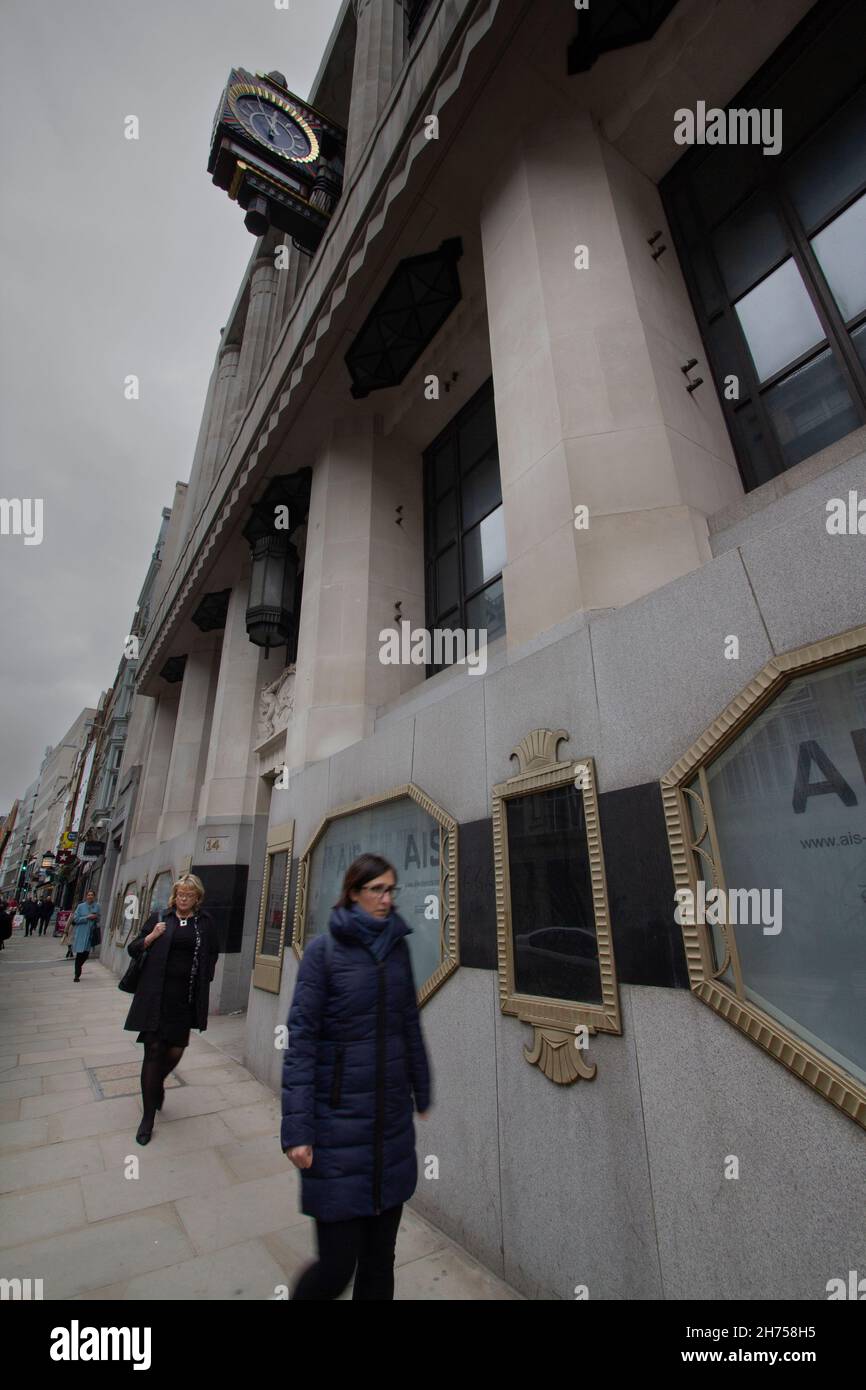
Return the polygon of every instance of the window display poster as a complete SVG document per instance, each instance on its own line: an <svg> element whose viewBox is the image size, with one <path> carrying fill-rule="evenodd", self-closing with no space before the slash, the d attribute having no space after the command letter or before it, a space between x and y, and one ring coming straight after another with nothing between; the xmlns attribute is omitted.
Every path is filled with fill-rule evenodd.
<svg viewBox="0 0 866 1390"><path fill-rule="evenodd" d="M866 656L796 678L706 770L718 837L730 918L732 890L765 890L752 896L748 919L734 925L747 996L832 1060L866 1081L866 786Z"/></svg>
<svg viewBox="0 0 866 1390"><path fill-rule="evenodd" d="M305 941L324 930L341 890L344 876L352 861L363 853L379 854L394 866L400 891L394 906L412 932L407 939L417 989L421 988L441 963L444 954L441 940L440 863L441 829L437 821L408 797L385 803L331 821L312 853L308 876Z"/></svg>

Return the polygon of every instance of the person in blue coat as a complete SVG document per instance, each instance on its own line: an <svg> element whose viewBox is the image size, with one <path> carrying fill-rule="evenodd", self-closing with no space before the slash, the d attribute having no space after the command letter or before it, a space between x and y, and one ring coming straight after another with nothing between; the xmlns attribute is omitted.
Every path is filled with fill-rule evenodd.
<svg viewBox="0 0 866 1390"><path fill-rule="evenodd" d="M85 896L85 901L78 904L72 917L72 947L75 957L75 965L74 982L80 982L82 968L90 953L94 933L99 925L101 911L93 891L89 890Z"/></svg>
<svg viewBox="0 0 866 1390"><path fill-rule="evenodd" d="M422 1117L431 1104L431 1080L406 937L412 931L393 909L398 886L394 867L380 856L364 853L349 868L326 931L309 944L301 961L288 1020L289 1039L283 1062L281 1146L291 1162L301 1170L301 1211L315 1219L319 1260L303 1272L293 1291L293 1300L337 1299L355 1273L353 1300L393 1300L395 1246L403 1205L413 1194L418 1180L412 1102Z"/></svg>

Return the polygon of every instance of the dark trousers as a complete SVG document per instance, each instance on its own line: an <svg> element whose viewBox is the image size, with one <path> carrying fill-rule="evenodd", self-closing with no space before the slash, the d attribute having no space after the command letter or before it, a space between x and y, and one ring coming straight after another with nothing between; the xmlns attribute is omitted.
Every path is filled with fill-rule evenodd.
<svg viewBox="0 0 866 1390"><path fill-rule="evenodd" d="M75 970L74 979L76 980L80 979L82 967L88 958L90 953L89 951L75 953Z"/></svg>
<svg viewBox="0 0 866 1390"><path fill-rule="evenodd" d="M394 1285L394 1259L397 1234L402 1213L402 1204L374 1216L334 1222L316 1221L317 1241L319 1259L302 1274L292 1294L293 1300L311 1301L336 1299L348 1285L357 1264L353 1292L353 1301L393 1301Z"/></svg>

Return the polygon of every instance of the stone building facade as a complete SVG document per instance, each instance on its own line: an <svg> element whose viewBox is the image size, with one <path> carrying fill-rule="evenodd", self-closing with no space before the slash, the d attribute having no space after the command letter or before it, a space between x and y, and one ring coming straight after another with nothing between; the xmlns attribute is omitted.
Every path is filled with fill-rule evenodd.
<svg viewBox="0 0 866 1390"><path fill-rule="evenodd" d="M866 761L864 551L866 476L865 285L854 255L866 178L861 162L864 71L856 4L786 0L574 8L554 0L363 0L342 8L308 101L349 130L342 195L314 257L287 244L287 269L276 269L274 233L258 239L218 349L188 484L178 486L145 640L124 764L141 764L140 787L112 889L159 906L173 875L190 867L202 876L225 941L212 997L219 1010L247 1009L247 1065L276 1089L281 1059L274 1032L285 1021L299 958L356 821L365 848L402 843L401 876L418 886L434 867L442 888L413 900L419 942L432 913L438 957L418 981L437 1097L418 1142L439 1173L419 1183L416 1206L529 1296L569 1298L817 1298L863 1254L865 1063L850 990L866 982L857 884L866 892L866 855L853 838L833 864L806 844L824 807L862 805ZM576 870L559 843L566 823L584 848L586 926L604 990L515 1000L521 969L538 982L560 950L519 930L520 892L555 936L555 897ZM259 562L248 538L251 519L283 489L297 486L293 630L288 646L263 649L247 637ZM788 888L790 928L776 938L704 932L675 918L676 892L720 886L722 860L747 872L755 844L778 878L727 880L746 889ZM563 787L570 764L584 800L547 826L561 887L551 889L546 861L519 860L506 801L519 792ZM714 139L685 148L679 112L782 111L781 149ZM382 632L484 631L484 665L382 660ZM818 981L813 935L797 917L806 863L829 908ZM591 1040L570 1086L552 1079L571 1031L586 1024ZM760 838L783 812L800 815L781 850Z"/></svg>

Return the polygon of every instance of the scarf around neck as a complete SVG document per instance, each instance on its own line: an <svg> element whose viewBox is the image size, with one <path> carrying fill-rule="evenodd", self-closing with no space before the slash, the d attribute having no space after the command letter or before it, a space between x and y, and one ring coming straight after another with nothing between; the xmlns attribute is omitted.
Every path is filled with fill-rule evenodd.
<svg viewBox="0 0 866 1390"><path fill-rule="evenodd" d="M395 916L393 909L386 918L380 919L372 916L365 911L355 902L349 910L358 928L359 933L364 943L377 959L382 959L389 948L393 938L393 930L395 923Z"/></svg>

